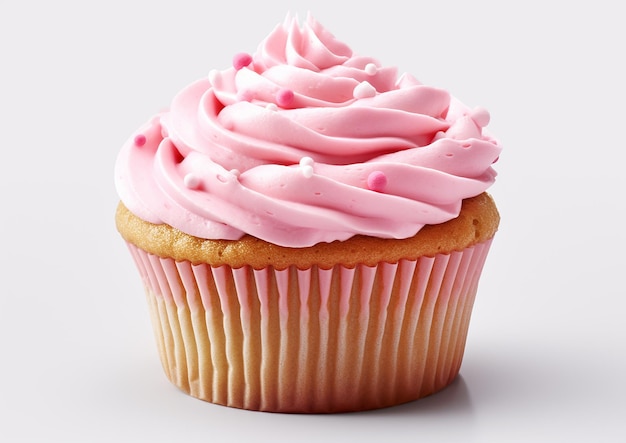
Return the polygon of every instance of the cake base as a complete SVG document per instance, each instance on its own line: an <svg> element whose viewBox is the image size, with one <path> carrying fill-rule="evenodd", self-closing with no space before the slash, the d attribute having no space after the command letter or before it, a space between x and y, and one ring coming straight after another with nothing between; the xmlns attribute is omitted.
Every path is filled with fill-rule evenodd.
<svg viewBox="0 0 626 443"><path fill-rule="evenodd" d="M351 267L339 265L326 269L315 266L304 270L292 265L284 269L217 266L159 257L129 243L129 247L143 279L161 360L167 377L184 392L212 403L252 410L297 413L324 413L367 410L400 404L435 393L450 384L459 373L479 277L491 243L490 239L460 251L372 266L361 264Z"/></svg>

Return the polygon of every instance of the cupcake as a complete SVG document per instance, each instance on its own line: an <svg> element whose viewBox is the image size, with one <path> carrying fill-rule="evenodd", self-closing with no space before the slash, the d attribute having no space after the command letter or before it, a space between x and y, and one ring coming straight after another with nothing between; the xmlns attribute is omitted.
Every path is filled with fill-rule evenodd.
<svg viewBox="0 0 626 443"><path fill-rule="evenodd" d="M318 413L365 410L400 404L435 393L450 384L459 373L479 277L500 218L487 189L497 176L492 167L502 147L483 130L490 120L487 110L467 107L444 90L428 86L370 57L357 55L309 16L303 25L289 17L269 34L254 54L235 54L232 67L214 71L180 91L167 111L157 115L131 135L118 156L114 175L120 200L116 215L117 228L126 242L144 284L161 361L168 379L189 395L221 405L260 411Z"/></svg>

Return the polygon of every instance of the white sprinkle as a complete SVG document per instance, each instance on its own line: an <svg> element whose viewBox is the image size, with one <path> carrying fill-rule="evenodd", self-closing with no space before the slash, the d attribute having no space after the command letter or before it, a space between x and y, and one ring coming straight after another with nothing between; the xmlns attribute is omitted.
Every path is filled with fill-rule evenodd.
<svg viewBox="0 0 626 443"><path fill-rule="evenodd" d="M237 169L234 169L230 170L230 172L234 177L238 178L240 176L241 172Z"/></svg>
<svg viewBox="0 0 626 443"><path fill-rule="evenodd" d="M184 183L186 187L192 189L196 189L200 184L200 180L196 175L192 173L189 173L185 175L184 179Z"/></svg>
<svg viewBox="0 0 626 443"><path fill-rule="evenodd" d="M268 103L265 108L271 111L276 111L278 110L278 106L276 104L272 103Z"/></svg>
<svg viewBox="0 0 626 443"><path fill-rule="evenodd" d="M310 165L303 165L305 166L301 166L302 174L303 174L305 178L310 178L313 176L314 172L313 167Z"/></svg>
<svg viewBox="0 0 626 443"><path fill-rule="evenodd" d="M356 86L353 92L354 98L359 99L374 97L376 94L376 90L368 81L364 81Z"/></svg>
<svg viewBox="0 0 626 443"><path fill-rule="evenodd" d="M313 172L313 167L309 165L301 166L302 172L305 178L310 178L313 176L314 170Z"/></svg>
<svg viewBox="0 0 626 443"><path fill-rule="evenodd" d="M371 76L375 75L376 74L378 69L376 65L373 63L368 63L365 67L364 69L365 73Z"/></svg>
<svg viewBox="0 0 626 443"><path fill-rule="evenodd" d="M301 158L300 163L299 161L300 166L309 166L313 167L314 163L314 160L310 157L306 156Z"/></svg>

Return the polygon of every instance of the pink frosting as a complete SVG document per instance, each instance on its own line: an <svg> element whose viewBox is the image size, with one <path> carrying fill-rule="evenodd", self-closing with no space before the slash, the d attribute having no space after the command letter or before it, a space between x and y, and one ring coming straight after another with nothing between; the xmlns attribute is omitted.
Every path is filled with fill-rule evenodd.
<svg viewBox="0 0 626 443"><path fill-rule="evenodd" d="M182 90L173 100L170 110L154 117L127 140L116 162L116 185L122 202L137 216L154 224L166 223L193 236L210 239L238 239L246 233L281 246L299 247L349 238L357 234L389 238L407 238L418 232L424 225L441 223L458 216L463 199L483 193L494 181L496 174L492 167L502 148L482 129L489 121L489 114L482 108L469 109L443 90L421 84L407 73L398 78L396 67L382 67L376 59L356 55L310 17L302 26L289 18L263 41L255 54L235 54L232 68L213 72Z"/></svg>

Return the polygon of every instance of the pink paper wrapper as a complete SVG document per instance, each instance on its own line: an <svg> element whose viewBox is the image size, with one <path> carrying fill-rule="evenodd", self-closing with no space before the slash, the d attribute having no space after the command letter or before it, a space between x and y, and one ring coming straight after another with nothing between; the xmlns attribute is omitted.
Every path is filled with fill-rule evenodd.
<svg viewBox="0 0 626 443"><path fill-rule="evenodd" d="M491 242L489 240L458 252L370 266L299 269L293 266L284 270L218 267L158 257L128 244L144 283L161 360L167 377L184 392L210 402L244 409L283 412L332 412L366 410L394 405L420 398L442 389L453 381L460 369L473 304L479 279Z"/></svg>

